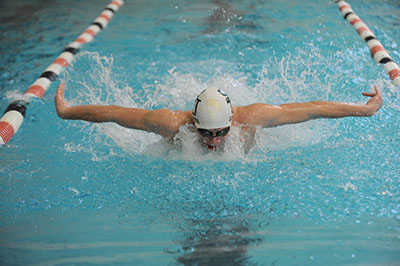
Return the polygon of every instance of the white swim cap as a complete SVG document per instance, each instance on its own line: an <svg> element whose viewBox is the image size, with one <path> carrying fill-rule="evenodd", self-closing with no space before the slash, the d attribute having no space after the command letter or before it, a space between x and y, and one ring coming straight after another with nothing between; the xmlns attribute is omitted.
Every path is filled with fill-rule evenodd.
<svg viewBox="0 0 400 266"><path fill-rule="evenodd" d="M196 127L204 129L211 129L222 128L230 126L232 121L233 114L231 102L228 96L222 91L218 89L214 88L208 88L199 94L195 101L195 105L192 112L193 119Z"/></svg>

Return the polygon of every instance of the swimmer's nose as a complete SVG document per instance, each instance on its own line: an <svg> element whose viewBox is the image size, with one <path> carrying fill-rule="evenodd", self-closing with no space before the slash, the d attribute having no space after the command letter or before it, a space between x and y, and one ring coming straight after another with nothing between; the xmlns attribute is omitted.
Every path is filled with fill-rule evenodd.
<svg viewBox="0 0 400 266"><path fill-rule="evenodd" d="M213 136L211 139L211 143L215 145L220 143L220 138L216 136Z"/></svg>

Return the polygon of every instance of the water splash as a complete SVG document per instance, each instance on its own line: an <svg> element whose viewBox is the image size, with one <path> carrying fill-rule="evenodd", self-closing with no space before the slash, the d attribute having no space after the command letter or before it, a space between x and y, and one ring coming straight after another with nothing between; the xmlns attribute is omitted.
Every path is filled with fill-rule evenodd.
<svg viewBox="0 0 400 266"><path fill-rule="evenodd" d="M196 95L204 89L210 87L216 87L220 88L228 93L234 105L247 105L255 102L278 103L309 100L313 96L326 95L321 98L328 98L330 85L326 88L326 79L334 79L335 75L324 74L324 79L319 78L313 67L317 54L313 57L304 58L300 55L295 56L289 55L279 61L275 58L265 63L255 79L247 74L238 72L223 73L218 66L227 63L219 60L211 60L207 62L202 62L201 68L207 67L218 69L210 77L204 76L204 68L201 72L183 73L180 65L169 70L168 75L150 84L145 84L140 88L133 88L124 82L114 69L114 61L113 57L102 56L94 52L82 52L77 57L77 61L64 77L68 85L66 97L73 104L113 104L122 106L153 109L158 108L169 108L175 110L191 110ZM216 155L197 151L201 149L195 140L197 136L183 127L177 137L182 145L180 150L175 150L162 141L160 137L154 134L123 128L112 123L90 125L90 131L94 138L98 133L113 141L104 143L109 146L116 145L129 153L139 153L164 156L175 159L204 160L248 160L249 156L244 154L237 131L232 130L230 139L225 148L225 153ZM301 124L286 126L270 129L258 130L256 136L256 150L267 152L271 150L280 150L298 146L307 146L322 142L331 136L337 124L324 121L313 121ZM299 64L309 66L298 75L296 70ZM249 157L257 161L257 156ZM189 63L182 63L186 68ZM195 62L191 65L195 67Z"/></svg>
<svg viewBox="0 0 400 266"><path fill-rule="evenodd" d="M138 202L144 202L168 216L172 213L179 213L182 219L216 219L235 216L239 213L254 214L266 214L270 216L309 217L321 222L343 219L350 215L377 214L390 218L397 207L386 202L395 193L390 188L382 187L375 193L379 180L364 182L371 172L363 173L354 168L354 164L364 164L364 158L359 155L369 156L356 138L375 150L374 139L353 130L351 125L343 120L317 120L298 124L257 130L254 148L247 155L240 140L239 130L233 128L222 152L209 152L203 148L191 126L183 126L174 139L176 145L172 145L155 134L128 129L110 123L104 124L74 123L88 134L89 143L94 145L89 149L83 149L77 144L70 143L64 148L90 154L93 161L99 162L126 155L132 158L134 177L112 165L112 172L124 177L123 181L111 178L117 185L112 197L118 202L132 198ZM342 100L361 99L359 91L346 91L341 87L355 85L360 81L356 79L343 84L339 81L342 61L329 59L332 63L328 65L323 64L325 60L316 47L310 55L300 51L281 58L272 58L264 63L257 73L236 70L223 72L229 62L214 60L178 64L165 75L151 82L145 81L141 88L132 88L115 70L113 57L105 57L95 53L80 53L84 65L75 64L64 78L68 81L68 99L77 104L111 104L143 108L169 108L175 110L190 110L197 94L207 87L218 87L228 93L234 105L244 105L256 102L262 102L275 104L316 100ZM359 127L375 127L366 120L359 119L354 122ZM395 93L388 83L379 79L374 82L383 87L389 87L389 93ZM389 99L394 107L399 104L395 97ZM122 150L122 154L108 152L118 148ZM107 201L107 197L100 196L100 205ZM335 170L335 164L341 165L341 170ZM336 53L336 57L342 58L344 53ZM99 178L88 176L88 180Z"/></svg>

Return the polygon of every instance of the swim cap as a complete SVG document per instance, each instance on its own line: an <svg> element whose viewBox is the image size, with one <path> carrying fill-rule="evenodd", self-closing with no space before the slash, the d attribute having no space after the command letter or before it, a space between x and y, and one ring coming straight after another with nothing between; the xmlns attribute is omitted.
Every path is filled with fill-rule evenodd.
<svg viewBox="0 0 400 266"><path fill-rule="evenodd" d="M192 114L195 125L198 128L207 129L211 129L222 128L230 126L232 121L233 114L231 102L228 96L222 91L218 89L214 88L208 88L202 92L197 96Z"/></svg>

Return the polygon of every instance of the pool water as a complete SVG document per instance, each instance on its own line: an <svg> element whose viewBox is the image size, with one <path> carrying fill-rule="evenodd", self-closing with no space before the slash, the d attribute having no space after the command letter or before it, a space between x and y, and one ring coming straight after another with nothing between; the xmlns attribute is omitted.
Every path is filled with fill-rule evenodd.
<svg viewBox="0 0 400 266"><path fill-rule="evenodd" d="M182 128L178 136L182 145L172 148L157 135L123 128L113 124L95 124L79 121L65 121L57 117L53 101L59 81L54 82L43 99L34 99L29 105L24 123L9 144L0 148L0 265L400 265L400 89L391 84L384 70L373 62L366 45L342 16L332 1L185 1L126 1L105 29L77 55L75 61L59 78L67 82L66 99L72 104L111 104L143 108L191 109L196 95L207 87L215 86L227 92L234 106L260 102L276 104L317 100L356 102L362 103L368 100L360 94L376 85L382 90L384 105L374 117L311 121L301 124L258 130L255 145L249 153L244 153L234 129L223 152L211 153L199 148L188 128ZM6 2L0 12L1 42L0 106L3 112L8 104L28 88L69 42L73 41L98 15L110 1L37 1L20 0ZM370 28L396 62L400 63L400 6L398 1L353 0L348 3Z"/></svg>

